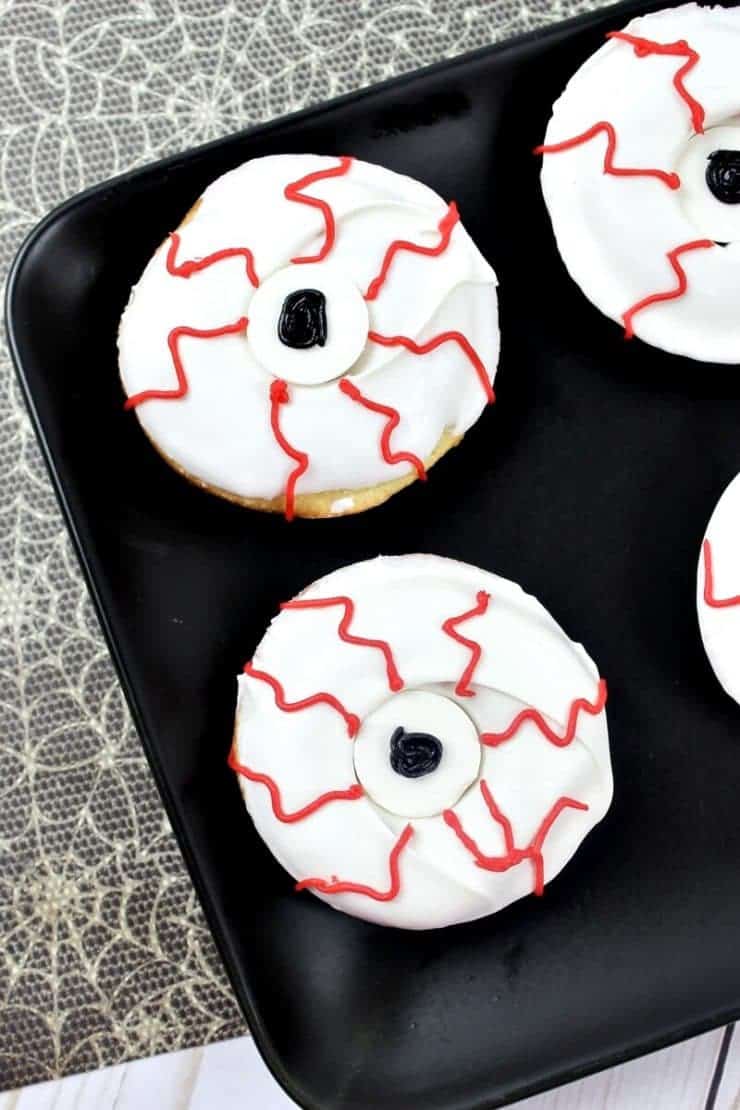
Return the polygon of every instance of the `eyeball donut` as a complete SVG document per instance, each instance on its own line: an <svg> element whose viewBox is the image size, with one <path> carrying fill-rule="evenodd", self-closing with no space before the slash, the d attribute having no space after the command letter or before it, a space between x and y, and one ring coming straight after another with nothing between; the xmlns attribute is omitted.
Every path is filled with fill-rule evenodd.
<svg viewBox="0 0 740 1110"><path fill-rule="evenodd" d="M409 929L438 928L488 915L531 893L541 895L611 804L612 780L606 716L606 685L582 647L572 642L539 602L510 581L460 562L429 555L405 555L352 564L320 579L282 607L240 677L233 744L229 758L256 829L283 867L295 878L297 891L309 891L334 908L375 923Z"/></svg>
<svg viewBox="0 0 740 1110"><path fill-rule="evenodd" d="M729 484L720 498L710 519L701 547L697 577L697 608L700 631L706 654L718 680L730 697L740 704L740 474Z"/></svg>
<svg viewBox="0 0 740 1110"><path fill-rule="evenodd" d="M543 144L534 151L543 155L541 183L559 251L572 278L598 309L623 326L627 339L635 335L658 348L701 361L740 363L740 314L736 308L740 280L740 91L736 74L740 45L740 10L690 4L633 19L623 31L610 32L604 45L579 68L554 106Z"/></svg>
<svg viewBox="0 0 740 1110"><path fill-rule="evenodd" d="M156 251L131 295L119 328L119 361L127 408L134 411L152 444L172 466L201 487L249 507L312 518L342 515L375 506L418 478L424 480L431 465L460 440L493 397L499 347L495 274L460 222L456 206L412 178L348 157L282 155L254 159L212 182L178 229Z"/></svg>

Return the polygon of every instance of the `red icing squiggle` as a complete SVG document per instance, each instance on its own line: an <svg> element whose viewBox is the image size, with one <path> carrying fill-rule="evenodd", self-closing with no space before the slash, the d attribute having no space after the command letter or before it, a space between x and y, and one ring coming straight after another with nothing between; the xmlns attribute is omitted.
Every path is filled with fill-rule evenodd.
<svg viewBox="0 0 740 1110"><path fill-rule="evenodd" d="M540 897L544 892L544 861L542 853L545 840L552 826L561 813L569 807L583 812L589 810L586 804L567 797L561 797L549 810L531 841L525 848L517 849L510 821L497 806L485 780L480 780L480 787L482 795L493 820L500 826L504 839L505 853L499 856L490 856L483 853L473 838L466 833L456 813L450 809L443 812L443 819L474 858L477 866L485 870L500 873L507 871L525 860L531 860L534 870L534 893Z"/></svg>
<svg viewBox="0 0 740 1110"><path fill-rule="evenodd" d="M496 398L485 368L481 360L467 338L458 331L445 331L422 343L418 343L406 335L385 336L373 331L368 331L368 338L373 342L386 347L401 346L413 353L419 355L427 354L446 342L453 342L459 345L467 357L474 369L484 390L488 402L492 403Z"/></svg>
<svg viewBox="0 0 740 1110"><path fill-rule="evenodd" d="M703 599L706 605L710 607L720 609L734 607L740 605L740 595L731 596L724 598L719 598L714 595L714 584L711 544L708 538L703 541L702 551L704 567L704 582Z"/></svg>
<svg viewBox="0 0 740 1110"><path fill-rule="evenodd" d="M227 762L231 769L251 782L263 785L267 788L270 795L272 810L277 820L289 824L298 822L306 818L324 806L335 801L357 800L365 794L362 787L357 783L345 790L336 790L323 793L301 809L291 812L283 809L280 789L275 780L266 774L256 772L237 761L235 752L232 747Z"/></svg>
<svg viewBox="0 0 740 1110"><path fill-rule="evenodd" d="M276 379L271 383L270 392L271 411L270 415L271 427L275 438L282 450L298 464L291 472L287 481L285 491L285 518L289 521L293 520L295 513L295 489L298 479L307 471L309 464L309 455L293 447L283 434L280 426L279 415L280 406L289 402L290 398L287 383L281 379Z"/></svg>
<svg viewBox="0 0 740 1110"><path fill-rule="evenodd" d="M316 182L346 174L352 163L352 158L343 156L335 167L310 173L286 186L283 193L286 199L304 204L319 209L322 213L325 225L325 241L316 255L295 257L291 260L294 264L320 262L327 256L333 247L336 235L336 223L332 208L325 200L304 194L303 190Z"/></svg>
<svg viewBox="0 0 740 1110"><path fill-rule="evenodd" d="M168 336L168 344L177 380L177 387L168 390L160 389L146 390L131 396L127 399L124 406L125 410L129 410L149 400L156 399L180 399L187 395L189 386L179 351L179 340L184 337L211 339L233 334L247 333L248 317L242 317L233 323L211 329L201 329L188 326L179 326L172 329Z"/></svg>
<svg viewBox="0 0 740 1110"><path fill-rule="evenodd" d="M604 708L607 700L607 685L603 678L599 680L597 696L594 702L584 698L577 698L571 703L565 730L562 736L553 730L540 712L533 708L528 708L518 713L506 730L500 733L481 733L480 738L481 743L487 746L496 747L512 738L526 722L532 721L549 742L558 747L566 747L571 744L575 737L579 714L583 712L596 717Z"/></svg>
<svg viewBox="0 0 740 1110"><path fill-rule="evenodd" d="M319 704L325 704L336 711L345 721L349 737L354 738L360 728L360 720L358 716L348 711L337 698L327 692L319 692L295 702L288 702L285 697L284 689L279 680L269 673L256 669L250 661L244 665L244 673L269 685L273 691L277 707L283 712L294 712L301 711Z"/></svg>
<svg viewBox="0 0 740 1110"><path fill-rule="evenodd" d="M415 469L420 480L425 481L427 476L423 461L417 456L410 452L392 452L390 445L390 439L393 432L398 426L400 422L400 414L395 408L372 401L364 395L360 391L354 384L347 379L342 379L339 384L340 390L353 400L370 410L386 417L387 422L381 433L380 444L382 457L390 465L405 462L410 463Z"/></svg>
<svg viewBox="0 0 740 1110"><path fill-rule="evenodd" d="M354 893L359 894L380 902L388 902L394 900L400 891L400 881L399 858L404 848L413 835L413 828L409 823L404 829L390 853L389 860L390 885L388 891L381 891L369 886L348 881L343 881L333 877L330 881L320 878L306 878L297 883L295 889L299 891L305 889L312 889L324 894Z"/></svg>
<svg viewBox="0 0 740 1110"><path fill-rule="evenodd" d="M588 142L600 133L607 134L607 143L603 166L603 173L623 177L652 177L658 179L673 190L680 188L680 178L676 173L668 172L653 168L637 168L617 167L614 163L617 141L616 133L612 124L606 121L600 121L584 132L570 139L558 143L538 145L534 150L534 154L552 154L568 150Z"/></svg>
<svg viewBox="0 0 740 1110"><path fill-rule="evenodd" d="M394 240L386 250L378 275L371 281L365 294L365 301L371 301L376 299L380 290L386 279L394 257L400 251L405 251L427 256L439 256L444 252L449 244L453 228L459 220L459 214L454 201L449 204L447 212L438 225L441 241L434 247L422 246L406 240Z"/></svg>
<svg viewBox="0 0 740 1110"><path fill-rule="evenodd" d="M242 256L245 260L247 278L255 288L259 285L259 280L255 269L253 252L248 248L238 247L220 249L202 258L194 260L186 260L179 263L175 259L180 246L180 236L176 231L170 234L170 243L166 258L166 269L173 276L187 278L225 259Z"/></svg>
<svg viewBox="0 0 740 1110"><path fill-rule="evenodd" d="M686 274L678 259L683 254L694 250L710 248L716 245L712 240L705 239L692 241L671 250L666 256L679 282L674 289L649 295L636 303L625 312L622 317L625 330L625 339L631 339L634 335L633 320L635 315L651 305L679 298L685 294L688 286Z"/></svg>
<svg viewBox="0 0 740 1110"><path fill-rule="evenodd" d="M347 643L378 649L384 656L389 687L394 693L403 688L404 684L396 666L391 648L387 641L356 636L349 631L349 627L354 618L355 612L355 606L351 598L344 596L306 600L299 598L281 604L281 610L293 610L341 606L345 611L338 628L338 634L341 640Z"/></svg>
<svg viewBox="0 0 740 1110"><path fill-rule="evenodd" d="M480 644L461 635L456 629L457 625L477 616L484 614L487 610L491 595L484 591L479 591L476 596L476 606L460 615L446 619L442 626L443 631L449 636L467 648L471 653L471 657L462 674L455 688L455 692L459 696L467 697L474 696L475 691L469 688L469 684L481 657L482 651Z"/></svg>
<svg viewBox="0 0 740 1110"><path fill-rule="evenodd" d="M687 61L674 73L673 84L679 95L686 103L690 111L694 132L703 134L705 113L703 106L690 94L683 83L683 79L700 60L699 54L683 39L674 43L664 44L619 31L607 33L606 38L623 41L633 46L636 56L642 58L652 55L667 55L687 58Z"/></svg>

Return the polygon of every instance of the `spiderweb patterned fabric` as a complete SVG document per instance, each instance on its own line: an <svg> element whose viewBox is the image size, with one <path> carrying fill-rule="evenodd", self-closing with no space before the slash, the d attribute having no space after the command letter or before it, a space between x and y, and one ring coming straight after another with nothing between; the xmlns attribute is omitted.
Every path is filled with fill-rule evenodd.
<svg viewBox="0 0 740 1110"><path fill-rule="evenodd" d="M0 1089L242 1033L243 1026L133 729L35 443L3 342L0 358ZM598 6L600 0L157 0L0 0L0 276L2 280L25 234L53 206L79 190L123 171L294 109Z"/></svg>

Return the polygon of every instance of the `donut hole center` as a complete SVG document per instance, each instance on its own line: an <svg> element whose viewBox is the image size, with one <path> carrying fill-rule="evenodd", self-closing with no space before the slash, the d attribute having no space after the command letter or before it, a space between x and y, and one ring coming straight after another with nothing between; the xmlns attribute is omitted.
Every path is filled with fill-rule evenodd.
<svg viewBox="0 0 740 1110"><path fill-rule="evenodd" d="M718 125L710 128L702 134L692 135L683 148L676 167L681 183L678 197L683 213L696 230L698 238L709 239L724 247L740 240L740 116L735 116Z"/></svg>
<svg viewBox="0 0 740 1110"><path fill-rule="evenodd" d="M454 806L480 775L481 747L477 728L465 710L453 699L433 691L419 689L403 691L387 700L365 718L354 744L354 767L358 780L369 797L380 807L400 817L411 818L435 816Z"/></svg>

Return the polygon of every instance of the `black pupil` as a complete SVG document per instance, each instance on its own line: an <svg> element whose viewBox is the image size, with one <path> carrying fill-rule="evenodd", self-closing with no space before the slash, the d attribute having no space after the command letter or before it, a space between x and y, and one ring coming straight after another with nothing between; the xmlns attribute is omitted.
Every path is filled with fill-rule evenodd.
<svg viewBox="0 0 740 1110"><path fill-rule="evenodd" d="M717 150L709 155L706 171L706 182L714 197L721 202L727 204L740 204L740 150Z"/></svg>
<svg viewBox="0 0 740 1110"><path fill-rule="evenodd" d="M316 345L324 347L327 337L326 300L322 291L314 289L300 289L289 294L284 300L278 323L278 336L282 343L294 349L306 349Z"/></svg>
<svg viewBox="0 0 740 1110"><path fill-rule="evenodd" d="M417 778L433 772L438 767L442 757L443 747L439 739L430 734L418 732L408 732L400 726L393 731L390 742L390 764L395 772L408 778Z"/></svg>

